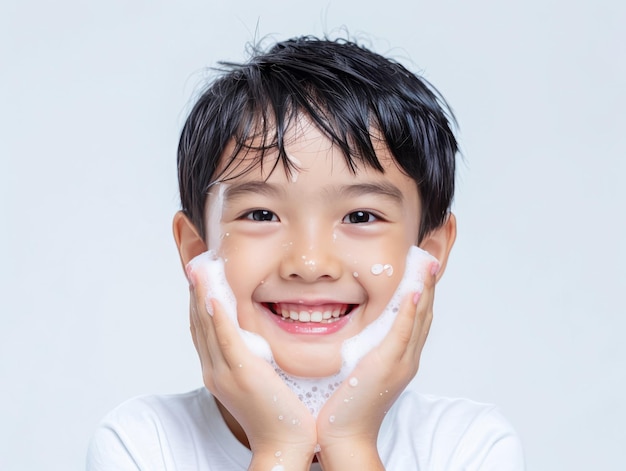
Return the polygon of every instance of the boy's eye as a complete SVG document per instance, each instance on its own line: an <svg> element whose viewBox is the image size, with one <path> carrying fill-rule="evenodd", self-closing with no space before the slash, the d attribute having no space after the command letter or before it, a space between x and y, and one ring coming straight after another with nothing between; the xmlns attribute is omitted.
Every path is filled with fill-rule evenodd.
<svg viewBox="0 0 626 471"><path fill-rule="evenodd" d="M245 219L256 221L278 221L277 216L272 212L267 210L263 210L259 209L260 210L254 210L247 213L244 216Z"/></svg>
<svg viewBox="0 0 626 471"><path fill-rule="evenodd" d="M354 211L345 216L343 220L344 223L356 224L373 222L377 220L376 216L369 212L365 211Z"/></svg>

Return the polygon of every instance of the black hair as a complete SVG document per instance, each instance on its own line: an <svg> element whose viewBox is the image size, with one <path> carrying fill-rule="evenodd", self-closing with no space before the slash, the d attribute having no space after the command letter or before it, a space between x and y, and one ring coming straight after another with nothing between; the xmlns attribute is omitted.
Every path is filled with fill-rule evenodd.
<svg viewBox="0 0 626 471"><path fill-rule="evenodd" d="M384 57L348 40L330 40L306 36L279 42L266 52L256 52L245 64L222 63L221 75L212 82L196 102L182 130L178 151L178 173L182 210L191 220L204 238L204 208L210 186L242 165L241 155L251 150L256 151L256 164L262 165L267 151L278 150L278 158L274 163L274 168L281 162L288 173L294 165L285 152L284 133L300 114L305 114L342 152L350 169L355 172L359 165L366 165L383 172L383 168L376 154L374 140L382 138L401 169L416 182L422 205L419 239L444 223L453 199L455 179L455 160L458 146L451 128L455 118L445 101L433 86L395 61ZM230 155L225 155L226 146L234 142L235 146ZM217 175L218 164L224 169ZM249 170L249 164L239 174Z"/></svg>

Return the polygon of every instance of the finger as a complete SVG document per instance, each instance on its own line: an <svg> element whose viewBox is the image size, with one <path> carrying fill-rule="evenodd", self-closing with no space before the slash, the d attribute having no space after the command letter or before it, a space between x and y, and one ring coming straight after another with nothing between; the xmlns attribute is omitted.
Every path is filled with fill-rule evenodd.
<svg viewBox="0 0 626 471"><path fill-rule="evenodd" d="M388 334L384 338L377 348L381 356L388 361L395 361L402 357L411 339L414 329L416 311L412 293L403 300L396 318L393 323Z"/></svg>
<svg viewBox="0 0 626 471"><path fill-rule="evenodd" d="M421 348L427 337L432 323L433 315L434 294L435 282L435 275L430 274L426 276L422 293L419 294L418 299L413 308L415 311L414 323L410 343L410 347L417 347Z"/></svg>
<svg viewBox="0 0 626 471"><path fill-rule="evenodd" d="M252 354L245 343L237 326L227 314L225 310L219 301L215 299L211 299L212 308L214 313L211 320L213 324L216 343L219 347L220 353L226 364L232 369L243 367L246 358L250 358Z"/></svg>
<svg viewBox="0 0 626 471"><path fill-rule="evenodd" d="M208 296L208 281L206 272L196 269L192 266L188 264L187 269L188 279L192 285L193 297L195 310L192 312L195 316L197 326L202 333L203 343L203 351L207 352L214 368L219 365L225 362L215 330L213 315L213 307L211 301Z"/></svg>
<svg viewBox="0 0 626 471"><path fill-rule="evenodd" d="M400 359L406 354L411 358L415 358L416 350L420 351L428 334L432 320L432 309L434 296L435 274L434 268L438 267L438 263L429 267L424 283L422 292L407 295L401 305L397 316L388 334L381 344L381 354L388 355L392 358Z"/></svg>
<svg viewBox="0 0 626 471"><path fill-rule="evenodd" d="M190 321L192 334L192 338L204 369L205 367L214 368L213 359L209 349L211 334L201 321L200 316L200 312L197 306L196 300L192 297L190 301Z"/></svg>

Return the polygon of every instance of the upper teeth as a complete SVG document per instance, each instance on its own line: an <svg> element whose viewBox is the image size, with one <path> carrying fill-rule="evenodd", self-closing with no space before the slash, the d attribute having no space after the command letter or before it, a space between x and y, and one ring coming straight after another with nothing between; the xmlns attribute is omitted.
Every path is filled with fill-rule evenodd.
<svg viewBox="0 0 626 471"><path fill-rule="evenodd" d="M301 322L321 322L324 320L328 320L332 318L337 318L341 315L342 311L340 307L335 307L332 309L318 309L320 310L313 309L299 310L285 306L280 306L280 312L283 318Z"/></svg>

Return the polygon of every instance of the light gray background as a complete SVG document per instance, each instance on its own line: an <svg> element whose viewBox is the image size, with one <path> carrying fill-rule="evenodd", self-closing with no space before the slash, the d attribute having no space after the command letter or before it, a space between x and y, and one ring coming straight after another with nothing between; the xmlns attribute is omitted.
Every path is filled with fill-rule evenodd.
<svg viewBox="0 0 626 471"><path fill-rule="evenodd" d="M446 275L439 287L435 321L418 379L422 391L497 403L520 432L531 470L619 470L626 462L624 337L625 225L625 3L617 1L340 1L280 2L122 1L82 2L4 2L0 8L0 189L1 193L0 252L0 470L82 470L87 442L100 417L120 402L137 394L182 392L201 385L197 359L188 332L186 305L187 288L171 236L170 221L178 206L175 167L176 142L191 99L208 66L221 59L243 59L244 44L258 33L282 38L305 33L321 34L344 24L352 34L368 37L374 50L397 57L432 81L445 95L457 114L465 161L460 167L456 209L460 234Z"/></svg>

